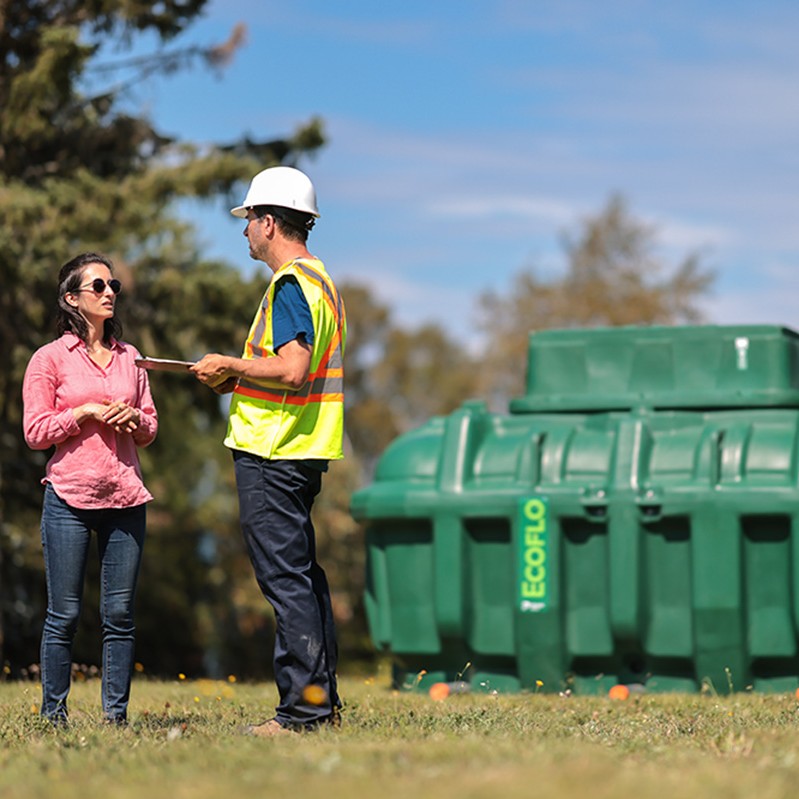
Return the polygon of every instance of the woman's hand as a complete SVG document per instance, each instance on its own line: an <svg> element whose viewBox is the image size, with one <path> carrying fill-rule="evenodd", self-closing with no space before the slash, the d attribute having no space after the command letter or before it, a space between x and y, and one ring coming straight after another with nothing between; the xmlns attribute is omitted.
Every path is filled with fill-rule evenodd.
<svg viewBox="0 0 799 799"><path fill-rule="evenodd" d="M92 419L99 422L104 422L103 415L107 409L107 404L96 402L90 402L73 408L73 413L78 423L81 424L88 419Z"/></svg>
<svg viewBox="0 0 799 799"><path fill-rule="evenodd" d="M89 418L107 424L119 433L131 433L138 428L141 418L139 410L121 401L108 401L104 403L86 403L72 410L79 425Z"/></svg>
<svg viewBox="0 0 799 799"><path fill-rule="evenodd" d="M131 433L138 428L141 419L139 410L120 400L111 402L106 406L102 416L102 420L116 431L122 433Z"/></svg>

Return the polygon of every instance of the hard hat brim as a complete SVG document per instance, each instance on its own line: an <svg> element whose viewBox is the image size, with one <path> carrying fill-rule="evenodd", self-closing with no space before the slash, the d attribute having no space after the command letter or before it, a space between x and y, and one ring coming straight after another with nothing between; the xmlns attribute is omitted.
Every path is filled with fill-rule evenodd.
<svg viewBox="0 0 799 799"><path fill-rule="evenodd" d="M246 219L248 213L248 209L253 206L245 206L237 206L229 211L234 216L238 218ZM305 213L317 219L321 216L318 212L306 211L301 211L298 213ZM288 208L288 210L294 210L296 209ZM279 207L286 207L284 206L276 206Z"/></svg>

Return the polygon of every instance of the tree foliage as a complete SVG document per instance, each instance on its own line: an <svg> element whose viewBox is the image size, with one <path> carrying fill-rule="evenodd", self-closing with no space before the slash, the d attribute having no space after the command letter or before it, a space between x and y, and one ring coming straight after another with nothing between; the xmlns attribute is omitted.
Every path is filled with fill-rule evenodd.
<svg viewBox="0 0 799 799"><path fill-rule="evenodd" d="M290 134L264 141L247 138L203 147L164 135L136 108L129 90L139 81L187 68L222 69L245 39L238 26L226 41L208 47L180 46L181 35L200 15L207 0L0 0L0 347L0 656L17 668L36 660L45 600L38 526L45 453L29 451L21 435L21 380L31 352L53 337L57 268L77 252L96 249L111 256L125 288L117 303L128 339L146 354L193 358L207 351L238 352L267 278L263 270L246 279L231 265L202 257L194 229L175 213L180 198L237 198L252 173L271 164L292 163L324 144L321 121L313 118ZM348 312L349 338L345 356L347 459L332 465L314 510L319 532L318 552L328 571L343 649L352 654L366 650L362 606L364 534L347 513L351 491L370 477L377 458L392 438L478 395L506 400L521 388L529 331L545 327L691 321L698 317L695 301L711 280L694 255L669 271L655 255L653 230L630 216L620 198L613 198L606 209L564 241L568 267L562 277L544 280L531 271L521 274L505 295L499 289L483 298L486 352L470 353L434 324L408 330L364 286L339 282ZM161 423L158 439L141 454L146 481L156 498L148 509L148 534L138 599L138 652L147 672L262 676L271 619L240 541L237 501L229 455L222 445L226 404L198 383L177 375L152 373L151 381ZM99 650L97 572L91 572L74 658L96 662ZM162 44L154 53L108 59L105 52L128 53L138 34L156 34Z"/></svg>
<svg viewBox="0 0 799 799"><path fill-rule="evenodd" d="M675 267L665 263L657 254L656 229L632 216L622 196L614 195L599 213L584 220L574 233L562 236L567 265L563 274L553 278L541 278L533 268L520 272L507 292L493 291L482 296L480 326L486 332L488 356L485 361L483 392L501 405L522 391L529 333L543 329L653 324L695 323L702 318L696 301L712 286L713 273L703 266L697 253L689 253Z"/></svg>
<svg viewBox="0 0 799 799"><path fill-rule="evenodd" d="M61 264L79 251L97 250L112 256L125 287L118 306L129 340L148 353L190 358L208 350L238 351L265 280L263 273L246 282L231 265L205 260L197 250L193 230L173 212L174 201L184 197L208 198L238 192L255 171L271 164L290 163L324 143L320 121L312 120L293 134L261 142L248 140L201 148L160 134L146 117L129 113L126 89L138 79L192 66L220 68L243 40L240 27L226 42L206 48L179 48L177 40L203 9L206 0L164 0L158 3L135 0L4 0L0 5L0 319L0 495L0 661L11 647L17 659L36 658L44 598L38 532L44 453L30 452L21 437L21 379L31 352L53 337L57 273ZM140 596L141 648L154 653L156 669L203 670L220 650L214 639L235 638L243 626L268 623L245 621L247 605L236 606L238 577L250 570L238 544L237 514L226 454L220 444L224 421L216 396L193 381L155 375L152 385L161 417L160 437L143 455L147 481L158 498L150 507L149 540ZM96 66L101 44L112 43L123 52L144 32L157 33L162 45L152 56ZM97 598L87 595L89 611Z"/></svg>
<svg viewBox="0 0 799 799"><path fill-rule="evenodd" d="M363 464L366 478L370 476L376 460L389 442L402 433L419 426L431 416L447 414L459 406L463 401L474 397L479 388L474 356L453 340L437 325L428 323L414 329L407 329L394 322L388 309L377 301L369 289L363 286L345 284L342 291L346 299L351 330L345 359L347 386L347 428L353 447Z"/></svg>

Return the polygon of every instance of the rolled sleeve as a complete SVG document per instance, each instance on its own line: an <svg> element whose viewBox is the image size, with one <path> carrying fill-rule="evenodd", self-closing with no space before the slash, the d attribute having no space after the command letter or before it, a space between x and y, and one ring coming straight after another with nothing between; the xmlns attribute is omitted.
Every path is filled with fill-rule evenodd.
<svg viewBox="0 0 799 799"><path fill-rule="evenodd" d="M136 367L138 372L137 377L137 407L140 412L139 426L133 433L133 440L138 447L146 447L156 438L158 427L158 418L157 413L150 389L148 376L146 370Z"/></svg>
<svg viewBox="0 0 799 799"><path fill-rule="evenodd" d="M112 341L113 358L103 368L90 359L81 342L74 334L67 333L34 352L29 362L23 382L23 433L29 447L40 450L55 446L55 450L47 465L43 482L49 482L64 501L76 508L111 508L131 507L153 499L143 482L137 449L153 442L158 428L158 417L150 390L147 372L135 366L136 348L122 342ZM132 433L118 432L98 419L88 418L79 424L72 410L86 403L107 404L121 400L139 411L139 425Z"/></svg>
<svg viewBox="0 0 799 799"><path fill-rule="evenodd" d="M26 371L23 382L23 430L26 443L33 450L43 450L59 444L80 433L81 429L71 408L57 410L55 403L57 376L57 369L49 353L40 350L33 355Z"/></svg>

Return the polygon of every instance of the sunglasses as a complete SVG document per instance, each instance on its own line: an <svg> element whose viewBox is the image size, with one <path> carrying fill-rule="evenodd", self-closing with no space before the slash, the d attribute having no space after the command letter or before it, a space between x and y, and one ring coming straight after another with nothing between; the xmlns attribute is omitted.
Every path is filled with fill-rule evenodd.
<svg viewBox="0 0 799 799"><path fill-rule="evenodd" d="M90 289L97 294L102 294L105 290L107 285L115 295L120 293L122 287L121 283L118 279L112 278L106 284L106 281L100 278L96 278L91 283L79 288L76 293Z"/></svg>

